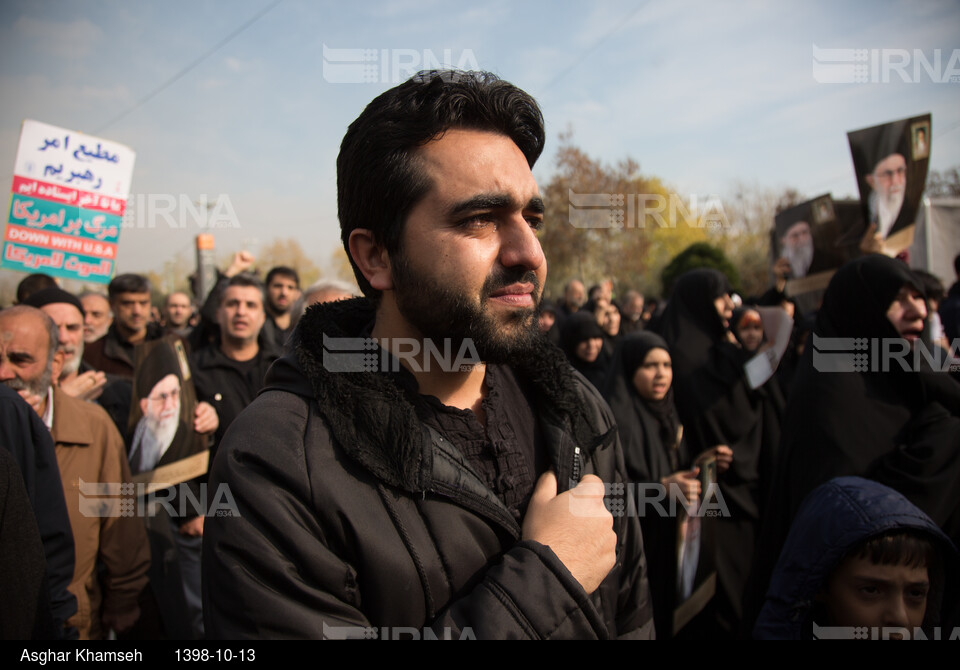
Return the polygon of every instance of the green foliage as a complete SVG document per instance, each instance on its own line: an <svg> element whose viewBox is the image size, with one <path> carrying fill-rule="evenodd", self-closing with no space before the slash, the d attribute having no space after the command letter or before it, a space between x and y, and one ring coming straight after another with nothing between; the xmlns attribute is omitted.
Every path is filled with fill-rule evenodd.
<svg viewBox="0 0 960 670"><path fill-rule="evenodd" d="M718 270L726 276L735 291L740 291L740 276L736 268L722 250L706 242L697 242L688 247L670 261L661 273L663 296L668 297L672 292L673 286L678 278L688 271L700 268L708 268Z"/></svg>

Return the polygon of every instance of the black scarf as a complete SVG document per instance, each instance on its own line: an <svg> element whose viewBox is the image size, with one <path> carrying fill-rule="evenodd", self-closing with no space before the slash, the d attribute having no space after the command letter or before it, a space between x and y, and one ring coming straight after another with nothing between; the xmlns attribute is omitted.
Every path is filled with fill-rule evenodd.
<svg viewBox="0 0 960 670"><path fill-rule="evenodd" d="M928 514L956 542L960 537L960 506L956 492L960 487L960 386L945 372L902 370L895 363L888 372L867 370L847 372L819 371L814 362L816 342L813 337L862 339L899 338L899 333L885 315L902 287L917 285L908 268L900 261L879 255L869 255L846 264L831 279L798 370L784 420L780 462L772 490L775 494L764 528L757 579L764 580L770 575L791 522L805 496L819 485L836 476L864 476L896 489Z"/></svg>
<svg viewBox="0 0 960 670"><path fill-rule="evenodd" d="M560 332L562 348L572 366L587 378L596 389L600 390L604 387L610 367L610 354L602 348L596 360L588 363L577 355L577 348L580 343L592 339L603 339L605 335L592 312L582 310L570 316L562 323Z"/></svg>
<svg viewBox="0 0 960 670"><path fill-rule="evenodd" d="M658 401L646 400L639 395L633 383L634 374L643 363L650 351L656 348L667 350L666 342L655 333L639 332L623 337L615 352L610 375L605 386L604 394L615 416L631 481L656 482L687 465L688 455L681 452L678 437L680 422L674 403L672 385L665 397Z"/></svg>

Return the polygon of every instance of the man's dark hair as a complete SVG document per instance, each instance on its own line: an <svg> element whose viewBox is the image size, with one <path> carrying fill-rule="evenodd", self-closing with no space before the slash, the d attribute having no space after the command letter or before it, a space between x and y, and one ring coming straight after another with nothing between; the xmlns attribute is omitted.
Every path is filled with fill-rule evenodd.
<svg viewBox="0 0 960 670"><path fill-rule="evenodd" d="M151 285L148 279L142 275L129 273L116 276L108 285L108 293L109 299L112 303L119 295L126 293L151 293Z"/></svg>
<svg viewBox="0 0 960 670"><path fill-rule="evenodd" d="M926 567L930 570L939 567L939 551L930 537L919 532L906 530L895 530L871 537L859 543L850 549L846 555L864 559L876 565L902 565L913 568Z"/></svg>
<svg viewBox="0 0 960 670"><path fill-rule="evenodd" d="M960 254L958 254L955 258L953 263L955 272L958 279L960 279Z"/></svg>
<svg viewBox="0 0 960 670"><path fill-rule="evenodd" d="M27 276L18 284L16 294L16 300L18 304L22 304L32 294L48 288L58 288L55 278L43 273L35 273Z"/></svg>
<svg viewBox="0 0 960 670"><path fill-rule="evenodd" d="M224 301L227 289L235 286L256 288L260 293L261 303L264 308L266 307L266 296L264 284L255 276L249 273L240 273L230 278L224 285L219 297L218 306L222 306Z"/></svg>
<svg viewBox="0 0 960 670"><path fill-rule="evenodd" d="M276 276L285 277L293 280L298 290L300 287L300 281L299 276L295 269L287 266L278 266L271 269L266 276L264 284L268 287Z"/></svg>
<svg viewBox="0 0 960 670"><path fill-rule="evenodd" d="M508 137L520 148L531 169L543 150L545 139L543 116L537 103L529 94L490 73L448 70L422 72L375 98L349 127L343 139L337 161L338 187L338 211L342 240L360 288L368 298L378 300L381 293L372 288L349 253L349 236L355 229L370 229L377 244L382 244L392 256L399 251L403 225L410 211L432 186L418 155L418 149L431 140L438 139L449 129L468 129L494 132Z"/></svg>

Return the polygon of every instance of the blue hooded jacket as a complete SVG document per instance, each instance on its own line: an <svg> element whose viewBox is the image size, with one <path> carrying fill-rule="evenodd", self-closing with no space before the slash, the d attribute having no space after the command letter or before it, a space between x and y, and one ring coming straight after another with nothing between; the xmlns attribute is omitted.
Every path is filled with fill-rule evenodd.
<svg viewBox="0 0 960 670"><path fill-rule="evenodd" d="M930 616L942 603L955 610L958 569L958 551L943 532L928 516L899 493L874 481L856 477L838 477L815 489L802 503L779 558L762 611L753 629L754 639L803 639L809 637L816 595L833 570L855 545L877 535L896 530L914 529L929 534L940 546L943 559L945 580L944 591L929 599L925 625L940 625L940 616Z"/></svg>

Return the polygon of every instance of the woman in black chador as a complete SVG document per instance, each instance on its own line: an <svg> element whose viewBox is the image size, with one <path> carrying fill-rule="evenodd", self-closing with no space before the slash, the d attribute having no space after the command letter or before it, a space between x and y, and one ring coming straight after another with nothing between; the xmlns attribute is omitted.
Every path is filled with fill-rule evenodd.
<svg viewBox="0 0 960 670"><path fill-rule="evenodd" d="M775 451L779 442L783 400L776 384L767 384L757 389L751 389L744 371L744 364L748 357L729 330L733 309L729 282L721 272L710 269L697 269L679 277L657 328L668 344L673 360L676 404L692 453L699 453L726 444L732 451L732 464L717 480L726 510L713 525L709 546L705 546L717 568L717 591L708 611L696 623L701 635L712 637L732 637L737 635L741 617L743 592L751 567L759 521L772 475Z"/></svg>
<svg viewBox="0 0 960 670"><path fill-rule="evenodd" d="M672 361L666 342L659 336L650 332L638 332L623 337L616 349L604 394L614 414L623 448L629 482L633 486L654 484L666 487L666 497L661 507L678 513L662 516L654 506L646 506L639 515L646 547L648 576L653 604L657 639L665 639L674 636L674 610L690 593L695 585L692 580L697 571L698 555L687 561L687 575L678 575L678 539L687 532L691 520L681 511L686 506L697 509L703 490L697 463L712 456L718 456L718 470L726 470L732 454L727 447L719 447L695 459L683 437L683 429L674 403ZM710 566L700 565L702 575ZM671 496L678 499L670 506Z"/></svg>
<svg viewBox="0 0 960 670"><path fill-rule="evenodd" d="M781 459L757 557L757 586L751 585L750 609L762 596L791 522L806 494L833 477L851 475L869 478L899 491L934 520L956 543L960 536L960 396L960 385L947 372L931 369L924 356L903 355L904 366L883 351L899 352L904 345L920 347L915 331L922 330L925 314L920 283L903 262L881 255L869 255L847 263L832 278L796 375L784 421ZM847 372L834 369L837 356L858 364ZM837 341L857 347L838 351Z"/></svg>
<svg viewBox="0 0 960 670"><path fill-rule="evenodd" d="M586 377L589 382L598 390L602 390L609 370L610 362L610 354L604 351L604 333L592 312L582 310L570 316L562 323L560 332L562 348L573 367Z"/></svg>

